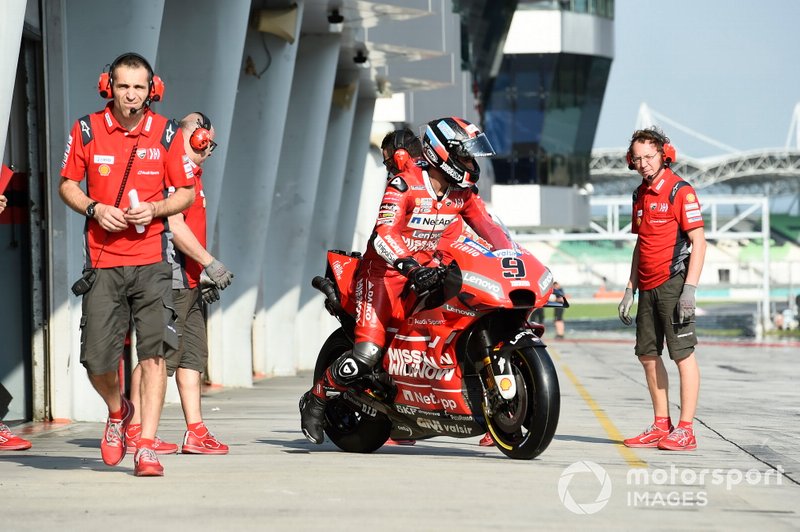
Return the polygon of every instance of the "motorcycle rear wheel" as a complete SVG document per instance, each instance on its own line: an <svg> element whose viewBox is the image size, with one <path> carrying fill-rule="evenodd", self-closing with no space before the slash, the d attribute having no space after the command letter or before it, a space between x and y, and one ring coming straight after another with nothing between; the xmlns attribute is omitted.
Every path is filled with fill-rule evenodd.
<svg viewBox="0 0 800 532"><path fill-rule="evenodd" d="M544 451L552 441L558 422L560 411L560 391L557 374L551 359L544 347L527 347L511 353L510 360L517 383L517 395L492 416L486 417L487 427L495 443L502 453L513 459L533 459Z"/></svg>
<svg viewBox="0 0 800 532"><path fill-rule="evenodd" d="M341 398L332 398L326 403L324 430L330 440L343 451L357 453L370 453L380 448L388 440L392 426L391 421L380 413L374 418L357 411L352 405ZM314 374L314 382L320 379L325 371L340 355L353 348L353 344L341 328L333 332L323 345L318 356Z"/></svg>

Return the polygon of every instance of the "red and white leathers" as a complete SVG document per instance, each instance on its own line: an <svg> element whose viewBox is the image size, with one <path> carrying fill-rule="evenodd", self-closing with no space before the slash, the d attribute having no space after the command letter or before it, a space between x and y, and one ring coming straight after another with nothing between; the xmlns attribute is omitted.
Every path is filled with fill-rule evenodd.
<svg viewBox="0 0 800 532"><path fill-rule="evenodd" d="M412 258L422 265L428 265L432 260L442 235L449 226L460 221L459 216L471 226L474 231L495 249L511 249L513 244L501 227L493 221L480 197L474 190L450 186L442 198L437 198L427 171L417 166L409 165L406 169L388 182L380 206L375 226L362 261L355 289L357 309L355 333L355 344L370 342L381 347L385 346L387 325L393 317L402 319L407 311L400 296L407 279L394 266L398 259Z"/></svg>

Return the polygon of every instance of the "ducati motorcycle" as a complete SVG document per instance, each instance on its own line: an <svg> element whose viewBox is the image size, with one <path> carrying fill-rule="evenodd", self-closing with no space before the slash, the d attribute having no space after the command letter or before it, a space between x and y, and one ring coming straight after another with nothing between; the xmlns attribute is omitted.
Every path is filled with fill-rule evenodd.
<svg viewBox="0 0 800 532"><path fill-rule="evenodd" d="M560 392L557 374L542 338L543 325L529 321L533 309L544 306L569 306L565 303L548 303L554 281L551 272L525 249L493 251L463 235L446 246L440 246L439 258L446 257L437 268L439 282L435 288L417 295L407 284L404 294L412 310L403 321L390 324L383 358L370 375L365 375L338 396L327 400L323 428L334 445L347 452L370 453L381 447L389 438L414 440L442 436L462 438L479 436L488 432L501 452L512 459L532 459L544 451L554 436L560 413ZM314 373L315 383L338 357L353 347L356 301L354 289L361 254L333 250L328 252L326 276L316 276L311 284L325 295L325 308L342 323L320 349Z"/></svg>

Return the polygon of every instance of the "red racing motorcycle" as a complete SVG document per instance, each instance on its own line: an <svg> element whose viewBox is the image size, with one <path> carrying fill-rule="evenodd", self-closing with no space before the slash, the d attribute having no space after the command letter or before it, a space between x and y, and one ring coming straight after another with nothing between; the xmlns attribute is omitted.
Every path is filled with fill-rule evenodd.
<svg viewBox="0 0 800 532"><path fill-rule="evenodd" d="M347 452L372 453L389 439L424 439L436 436L473 437L489 432L500 451L512 459L532 459L544 451L554 436L560 413L560 392L556 370L541 338L543 326L530 320L533 309L544 306L569 306L565 303L548 303L554 281L551 272L526 250L494 252L463 235L442 249L447 258L438 269L440 281L434 289L417 295L406 286L412 311L404 321L391 324L382 363L340 395L327 401L324 424L326 434L335 445ZM338 356L353 348L355 305L354 289L360 254L329 250L326 277L315 276L311 284L325 295L326 309L341 322L341 327L331 334L320 350L314 373L315 383Z"/></svg>

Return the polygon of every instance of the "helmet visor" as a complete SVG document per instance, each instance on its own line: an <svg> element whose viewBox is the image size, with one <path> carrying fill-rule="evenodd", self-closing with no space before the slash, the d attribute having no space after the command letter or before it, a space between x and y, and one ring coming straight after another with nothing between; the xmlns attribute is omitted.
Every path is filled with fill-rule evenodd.
<svg viewBox="0 0 800 532"><path fill-rule="evenodd" d="M470 157L486 157L495 155L495 152L491 144L485 134L481 133L475 137L459 143L459 144L455 151L461 157L469 158Z"/></svg>

